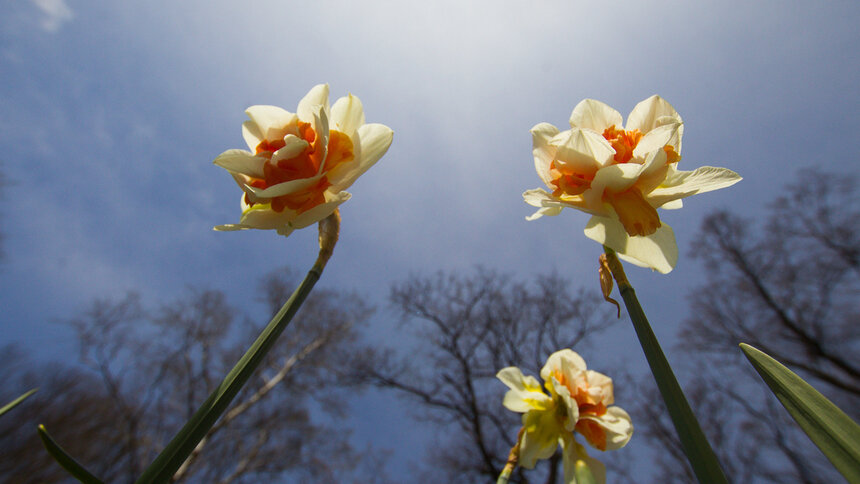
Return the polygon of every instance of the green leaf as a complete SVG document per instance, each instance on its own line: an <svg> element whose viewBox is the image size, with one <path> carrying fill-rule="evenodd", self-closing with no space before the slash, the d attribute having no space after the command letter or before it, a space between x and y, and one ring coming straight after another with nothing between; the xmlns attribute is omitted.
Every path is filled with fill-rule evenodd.
<svg viewBox="0 0 860 484"><path fill-rule="evenodd" d="M38 390L36 389L32 389L18 397L1 408L0 409L0 417L19 404L24 400L33 394Z"/></svg>
<svg viewBox="0 0 860 484"><path fill-rule="evenodd" d="M67 471L74 477L84 484L103 484L101 481L89 472L81 465L71 457L52 439L43 425L38 425L38 431L39 435L49 454Z"/></svg>
<svg viewBox="0 0 860 484"><path fill-rule="evenodd" d="M860 426L834 404L801 378L776 360L752 346L741 342L740 346L745 355L765 382L798 424L814 443L849 482L860 482Z"/></svg>
<svg viewBox="0 0 860 484"><path fill-rule="evenodd" d="M280 310L263 330L256 340L219 385L139 478L136 484L144 484L168 482L175 473L209 431L256 369L302 304L321 275L325 262L319 259L299 286Z"/></svg>

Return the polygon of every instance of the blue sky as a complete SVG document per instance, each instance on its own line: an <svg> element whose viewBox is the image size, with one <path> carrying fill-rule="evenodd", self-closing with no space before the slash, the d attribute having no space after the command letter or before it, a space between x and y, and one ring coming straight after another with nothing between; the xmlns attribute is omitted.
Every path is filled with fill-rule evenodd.
<svg viewBox="0 0 860 484"><path fill-rule="evenodd" d="M763 1L689 2L283 2L273 1L99 2L79 0L1 0L0 35L0 162L9 181L0 211L6 257L0 263L1 342L19 341L50 357L72 361L75 349L67 331L52 322L80 311L93 297L118 296L133 288L151 302L169 300L191 283L226 290L234 304L250 299L258 275L287 264L301 271L315 257L315 230L298 231L285 240L270 232L215 233L210 227L239 220L238 193L232 179L210 162L225 149L244 147L239 127L249 104L275 104L294 112L298 100L316 83L329 82L333 99L352 92L363 100L368 121L389 125L396 133L388 154L349 190L354 196L344 207L341 240L321 284L362 292L383 305L389 284L412 274L482 265L525 277L554 270L593 286L599 246L581 235L588 216L575 211L526 223L532 209L521 200L522 191L542 186L533 168L529 128L543 120L564 128L574 104L586 97L602 100L626 115L637 102L657 92L674 105L686 122L682 168L710 165L732 168L746 178L735 187L689 199L682 210L664 214L675 230L682 257L675 271L665 276L632 267L628 272L660 337L669 342L685 312L686 289L703 280L688 248L703 215L720 206L758 218L800 167L813 165L829 171L857 170L860 150L852 141L860 129L860 53L860 6L854 1L808 2ZM596 366L619 357L608 346L585 356ZM616 334L620 347L635 348L632 330ZM630 364L642 364L638 353L626 351Z"/></svg>

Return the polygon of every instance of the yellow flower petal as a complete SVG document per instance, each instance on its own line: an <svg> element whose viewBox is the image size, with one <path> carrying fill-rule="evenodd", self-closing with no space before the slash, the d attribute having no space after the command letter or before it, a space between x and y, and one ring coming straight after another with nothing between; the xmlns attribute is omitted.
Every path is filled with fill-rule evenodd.
<svg viewBox="0 0 860 484"><path fill-rule="evenodd" d="M523 415L522 421L524 430L520 444L519 457L519 463L523 468L533 469L538 459L548 459L554 454L559 442L560 429L553 411L532 411Z"/></svg>

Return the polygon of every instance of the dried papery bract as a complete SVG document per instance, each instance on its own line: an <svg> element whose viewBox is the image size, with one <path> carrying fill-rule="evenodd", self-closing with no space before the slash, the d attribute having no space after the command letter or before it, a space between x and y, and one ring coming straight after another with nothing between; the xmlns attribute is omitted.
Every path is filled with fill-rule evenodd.
<svg viewBox="0 0 860 484"><path fill-rule="evenodd" d="M598 271L601 289L604 300L614 305L617 309L617 317L620 317L620 305L616 300L610 297L614 285L611 271L608 265L606 254L601 254L599 257L599 267Z"/></svg>

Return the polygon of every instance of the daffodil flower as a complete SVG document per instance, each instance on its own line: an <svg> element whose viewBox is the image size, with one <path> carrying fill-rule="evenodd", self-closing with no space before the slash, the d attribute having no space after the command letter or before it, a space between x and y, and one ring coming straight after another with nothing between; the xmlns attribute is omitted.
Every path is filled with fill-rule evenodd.
<svg viewBox="0 0 860 484"><path fill-rule="evenodd" d="M728 169L704 166L692 171L678 171L677 166L681 158L681 144L684 126L681 117L670 104L655 94L635 106L623 128L621 114L607 105L592 99L583 100L574 109L570 118L570 130L562 131L547 122L532 127L533 152L537 173L551 191L536 189L526 191L523 195L526 203L539 208L528 220L533 220L545 215L558 215L564 207L576 208L592 215L585 229L586 236L613 249L623 258L639 266L650 267L662 273L669 273L677 262L678 252L673 230L659 218L656 208L675 209L682 207L681 199L696 194L727 187L741 180L739 175Z"/></svg>
<svg viewBox="0 0 860 484"><path fill-rule="evenodd" d="M249 107L246 112L250 120L243 123L243 136L251 151L235 149L225 151L213 161L230 173L243 191L241 202L242 214L239 223L215 226L215 230L224 231L252 229L272 229L285 236L294 230L311 225L331 215L339 205L351 197L345 190L360 176L383 156L392 142L393 131L383 124L366 124L362 105L359 99L351 94L338 100L330 108L328 98L329 86L323 84L313 87L299 103L295 114L278 107L259 105Z"/></svg>
<svg viewBox="0 0 860 484"><path fill-rule="evenodd" d="M551 354L540 374L544 382L543 389L538 380L531 376L525 376L519 368L509 367L498 372L497 376L509 389L504 398L503 405L510 410L522 413L523 432L519 445L519 464L528 469L533 468L539 459L548 459L553 455L558 445L562 445L566 483L575 483L574 462L585 459L598 482L605 482L605 470L599 462L589 457L582 446L575 441L574 435L578 433L593 447L603 451L617 449L626 445L632 435L633 427L629 416L621 407L613 406L614 400L612 380L604 375L586 368L584 360L572 350L566 349Z"/></svg>

